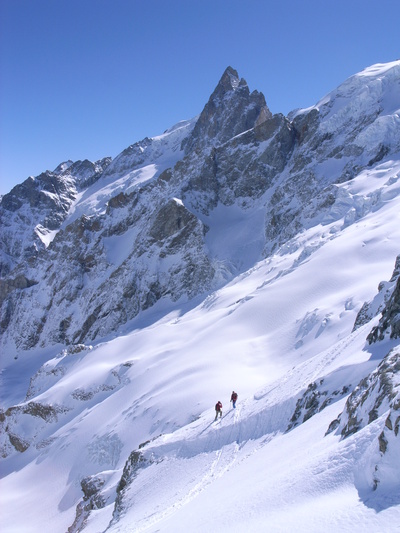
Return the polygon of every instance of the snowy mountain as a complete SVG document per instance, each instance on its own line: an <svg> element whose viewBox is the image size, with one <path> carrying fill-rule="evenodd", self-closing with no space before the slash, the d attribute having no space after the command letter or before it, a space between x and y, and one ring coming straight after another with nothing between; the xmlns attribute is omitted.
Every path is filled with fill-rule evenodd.
<svg viewBox="0 0 400 533"><path fill-rule="evenodd" d="M395 531L400 521L400 223L400 61L373 66L350 78L311 108L273 116L261 92L255 91L229 66L199 116L168 129L162 135L134 143L113 160L67 162L26 181L0 199L1 278L0 283L1 324L1 520L5 531L129 532L230 531ZM223 417L214 422L214 403L223 402ZM240 394L236 410L228 404L232 388Z"/></svg>

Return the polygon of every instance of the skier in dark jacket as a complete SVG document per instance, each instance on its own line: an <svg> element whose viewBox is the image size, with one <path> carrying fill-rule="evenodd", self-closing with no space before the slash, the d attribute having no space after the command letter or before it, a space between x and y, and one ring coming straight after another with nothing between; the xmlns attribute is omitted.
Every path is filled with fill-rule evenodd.
<svg viewBox="0 0 400 533"><path fill-rule="evenodd" d="M220 418L222 418L222 404L219 400L215 406L216 415L215 416L215 420L217 420L218 414L220 414Z"/></svg>
<svg viewBox="0 0 400 533"><path fill-rule="evenodd" d="M230 401L232 402L233 406L233 408L236 408L236 403L238 396L238 394L234 391L232 391L231 399Z"/></svg>

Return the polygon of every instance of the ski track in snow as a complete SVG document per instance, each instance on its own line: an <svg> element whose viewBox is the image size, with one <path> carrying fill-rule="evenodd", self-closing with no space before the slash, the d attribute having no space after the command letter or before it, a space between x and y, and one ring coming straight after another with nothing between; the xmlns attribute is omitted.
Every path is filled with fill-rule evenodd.
<svg viewBox="0 0 400 533"><path fill-rule="evenodd" d="M176 501L168 508L164 510L160 513L145 519L146 524L142 527L135 527L135 531L138 533L144 532L159 522L172 515L195 498L211 484L217 479L223 476L225 472L230 469L237 459L237 455L238 447L233 446L233 450L227 451L225 448L215 451L215 459L203 475L199 482L191 488L189 488L187 494Z"/></svg>
<svg viewBox="0 0 400 533"><path fill-rule="evenodd" d="M305 526L304 515L297 525L297 530L303 532L318 532L321 527L332 533L339 530L362 532L370 524L370 531L390 532L395 530L389 526L392 512L388 511L389 518L386 525L378 526L373 514L369 512L367 522L364 511L359 511L360 522L357 521L357 511L351 510L356 504L354 494L350 492L354 469L364 455L371 440L371 430L377 435L381 428L377 426L368 429L361 437L353 438L343 442L338 449L333 445L336 438L330 437L331 444L327 446L317 442L305 454L296 464L296 454L293 449L293 444L289 444L287 451L291 450L281 464L281 471L277 463L270 473L271 480L270 486L265 495L264 510L260 512L259 502L256 509L251 509L252 503L243 492L242 497L244 503L238 505L242 508L229 519L225 516L227 523L219 522L217 532L242 531L244 526L248 532L258 532L262 524L268 524L272 531L291 531L295 523L289 514L284 520L273 509L278 502L281 507L280 513L285 513L285 507L290 506L309 507L313 501L317 502L325 499L328 494L335 495L340 502L340 493L349 492L349 513L345 508L336 510L336 517L330 512L324 520L321 516L321 510L317 508L317 517L314 522L312 515L308 517ZM186 492L180 499L165 510L139 519L130 526L117 530L123 532L133 531L137 533L162 531L167 532L183 532L187 526L180 525L180 510L187 516L186 505L190 506L194 499L208 494L205 489L216 486L212 491L218 499L218 487L223 490L227 489L226 483L221 485L224 475L228 473L235 475L235 470L245 466L248 460L260 455L266 459L265 452L274 456L267 461L272 465L273 458L277 452L277 444L274 440L274 436L256 441L249 441L242 447L232 444L214 452L212 461L209 456L206 468L199 482L186 483ZM253 479L256 484L259 479L250 477L250 479L242 478L242 485L236 488L241 492L249 487ZM205 531L207 520L191 524L191 530L195 532ZM264 517L265 522L259 518L255 525L251 522L251 511ZM289 435L280 435L281 445L286 449ZM311 436L302 428L304 445ZM309 476L318 480L318 485L307 481L307 470ZM177 468L176 457L170 468ZM156 492L154 497L164 497ZM272 488L275 480L277 489ZM329 418L325 416L324 426ZM157 528L162 521L163 528ZM168 485L168 479L163 482ZM393 514L394 521L397 514Z"/></svg>
<svg viewBox="0 0 400 533"><path fill-rule="evenodd" d="M206 469L195 484L187 483L183 495L160 513L142 517L133 530L138 532L153 531L153 526L169 518L199 495L208 487L237 465L256 453L273 440L275 436L284 432L295 405L293 398L288 401L286 416L283 399L296 392L293 386L297 384L297 389L304 388L314 379L322 376L333 368L333 372L341 368L348 358L352 361L351 349L353 344L358 345L360 337L364 338L368 326L364 326L323 353L298 365L282 380L265 391L255 395L254 399L248 398L238 405L236 410L232 409L215 421L200 420L172 434L161 437L148 449L144 449L145 454L151 454L152 459L166 461L171 453L174 461L189 461L205 454L216 457L212 460L209 456ZM335 451L329 460L313 468L312 475L318 477L321 492L333 490L331 473L335 471L335 485L339 486L348 482L349 472L362 457L370 439L368 432L362 441L357 442L357 447L349 441L344 444L340 455ZM262 399L265 403L261 411L253 413ZM360 380L366 371L359 368ZM243 454L242 450L250 446L250 450ZM274 415L274 404L279 407ZM374 368L376 362L369 365ZM369 357L364 355L366 362Z"/></svg>

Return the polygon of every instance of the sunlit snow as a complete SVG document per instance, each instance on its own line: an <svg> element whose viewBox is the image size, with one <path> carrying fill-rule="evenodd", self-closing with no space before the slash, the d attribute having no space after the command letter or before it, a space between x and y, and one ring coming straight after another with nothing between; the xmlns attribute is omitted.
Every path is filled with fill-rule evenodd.
<svg viewBox="0 0 400 533"><path fill-rule="evenodd" d="M17 533L66 532L76 519L76 506L82 500L81 479L95 474L102 484L103 507L91 510L82 530L86 533L273 532L289 533L388 532L400 531L400 484L392 479L393 490L374 491L368 471L378 450L370 445L377 439L385 422L383 416L343 441L335 432L326 435L329 425L345 407L345 392L322 411L287 432L298 399L312 382L321 382L331 392L358 384L399 341L387 339L376 345L367 345L366 338L379 317L353 331L356 315L365 301L373 301L380 282L390 280L400 243L400 162L395 158L362 171L354 180L336 185L341 196L330 212L266 259L256 262L261 238L262 212L246 213L238 204L228 207L218 206L212 214L215 225L205 239L212 258L229 242L235 245L224 254L244 271L219 290L186 303L162 301L119 328L115 334L73 353L61 347L39 349L8 362L1 374L1 405L24 405L28 398L59 410L50 424L38 417L27 416L21 421L33 444L25 452L11 455L1 461L1 531ZM152 178L174 158L124 173L116 180L97 184L90 196L79 197L74 206L76 214L102 212L109 196ZM146 462L126 488L117 522L113 518L116 490L128 458L139 446ZM127 257L133 229L122 235L104 240L108 261L118 264ZM218 399L223 403L223 418L214 423L214 405ZM172 129L152 141L165 142L181 128ZM235 410L229 402L232 389L240 394ZM370 75L379 76L385 67L374 67ZM400 472L400 458L392 469Z"/></svg>

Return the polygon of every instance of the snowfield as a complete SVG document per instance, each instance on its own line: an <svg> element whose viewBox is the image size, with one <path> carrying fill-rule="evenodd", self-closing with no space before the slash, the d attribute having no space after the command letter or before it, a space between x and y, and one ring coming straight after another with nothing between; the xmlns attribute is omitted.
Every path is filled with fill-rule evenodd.
<svg viewBox="0 0 400 533"><path fill-rule="evenodd" d="M380 318L380 313L354 329L356 318L365 301L377 312L385 302L379 287L392 288L390 280L400 248L400 154L362 170L354 179L335 185L339 200L269 257L255 263L262 239L261 211L244 211L239 204L218 206L205 217L214 220L205 244L216 263L223 247L231 265L219 265L222 279L225 269L242 272L216 291L176 302L163 299L109 335L86 345L37 347L14 358L2 358L0 400L7 413L8 434L15 437L14 444L2 437L0 524L3 533L101 533L204 533L260 532L335 533L400 533L400 457L399 438L391 440L384 455L378 441L387 421L389 405L383 407L377 418L346 438L331 424L344 410L351 391L374 370L390 351L399 353L400 341L386 335L383 341L369 345L366 338ZM150 179L174 161L182 130L194 126L188 121L156 138L152 153L142 166L126 173L123 160L112 162L120 173L117 181L108 180L72 205L73 218L88 209L93 213L105 207L104 198ZM123 262L134 229L104 241L108 261ZM335 92L332 120L342 120L346 106ZM376 66L356 79L386 73L385 66ZM223 417L214 422L216 401L223 402ZM157 144L170 143L167 160L157 150ZM236 410L229 402L232 389L239 393ZM393 377L395 392L400 395L400 377ZM394 112L387 100L384 108Z"/></svg>

